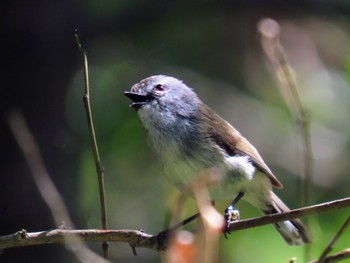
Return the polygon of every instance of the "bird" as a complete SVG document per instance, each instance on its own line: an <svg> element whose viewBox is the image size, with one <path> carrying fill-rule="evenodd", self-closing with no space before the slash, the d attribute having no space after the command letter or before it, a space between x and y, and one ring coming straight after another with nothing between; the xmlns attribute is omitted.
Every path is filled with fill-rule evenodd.
<svg viewBox="0 0 350 263"><path fill-rule="evenodd" d="M215 175L208 185L210 196L214 201L231 198L237 196L231 204L225 211L225 218L237 215L234 206L241 198L256 207L265 215L286 212L290 210L273 191L273 188L283 188L282 184L272 172L253 145L236 129L202 101L193 89L177 78L165 75L155 75L146 78L133 85L130 90L123 93L133 102L129 106L135 109L140 120L147 132L149 140L155 151L163 168L164 176L176 187L182 192L191 196L190 182L197 178L206 170L215 169ZM293 219L273 224L288 245L301 245L311 242L311 234L305 225L298 219Z"/></svg>

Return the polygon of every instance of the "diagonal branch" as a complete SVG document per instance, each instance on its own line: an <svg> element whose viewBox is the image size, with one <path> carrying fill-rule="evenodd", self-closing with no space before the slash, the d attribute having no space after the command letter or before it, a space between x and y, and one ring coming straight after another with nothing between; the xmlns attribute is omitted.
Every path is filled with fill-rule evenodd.
<svg viewBox="0 0 350 263"><path fill-rule="evenodd" d="M234 231L265 225L298 218L331 211L343 208L350 207L350 198L346 198L319 204L305 207L291 210L288 212L268 215L257 218L241 220L233 223L230 226L230 231Z"/></svg>
<svg viewBox="0 0 350 263"><path fill-rule="evenodd" d="M74 227L68 211L62 197L51 179L42 159L38 146L27 126L22 114L18 111L13 110L9 116L9 126L17 142L23 153L33 179L43 199L49 208L56 225L58 228L63 222L70 227ZM80 262L107 262L101 258L87 247L77 235L70 235L66 236L62 235L60 243L64 243L67 249L71 251L78 258ZM14 239L9 236L0 237L5 244L9 241L15 244L22 239L26 239L27 234L25 229L14 234Z"/></svg>
<svg viewBox="0 0 350 263"><path fill-rule="evenodd" d="M343 260L348 259L350 258L350 248L349 248L341 251L332 255L325 257L322 261L318 260L316 260L309 263L331 263L338 262Z"/></svg>
<svg viewBox="0 0 350 263"><path fill-rule="evenodd" d="M325 260L327 256L333 248L334 245L350 224L350 215L346 220L342 226L333 238L326 247L318 260L320 262L326 262Z"/></svg>

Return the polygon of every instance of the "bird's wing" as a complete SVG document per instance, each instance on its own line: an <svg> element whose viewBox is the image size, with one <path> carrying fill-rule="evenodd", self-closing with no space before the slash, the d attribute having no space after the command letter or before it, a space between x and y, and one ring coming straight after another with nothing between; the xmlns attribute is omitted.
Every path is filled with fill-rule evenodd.
<svg viewBox="0 0 350 263"><path fill-rule="evenodd" d="M255 147L250 144L248 140L243 137L242 137L240 141L237 144L235 148L235 153L239 155L248 155L259 170L266 174L269 178L273 186L277 188L282 188L283 186L281 182L279 181L266 164L261 157Z"/></svg>
<svg viewBox="0 0 350 263"><path fill-rule="evenodd" d="M208 107L204 107L202 117L203 115L203 123L209 124L206 128L211 138L229 155L234 156L234 155L249 156L252 162L257 168L259 170L268 176L273 186L277 188L282 188L283 186L280 181L276 178L269 168L263 160L254 146L246 139L232 126L213 111Z"/></svg>

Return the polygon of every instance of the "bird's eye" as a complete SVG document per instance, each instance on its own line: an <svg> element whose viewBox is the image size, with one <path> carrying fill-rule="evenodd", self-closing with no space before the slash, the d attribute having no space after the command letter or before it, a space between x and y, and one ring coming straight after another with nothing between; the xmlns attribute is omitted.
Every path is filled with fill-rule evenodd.
<svg viewBox="0 0 350 263"><path fill-rule="evenodd" d="M154 89L155 87L155 90L160 91L164 91L164 86L162 84L159 84L155 85Z"/></svg>

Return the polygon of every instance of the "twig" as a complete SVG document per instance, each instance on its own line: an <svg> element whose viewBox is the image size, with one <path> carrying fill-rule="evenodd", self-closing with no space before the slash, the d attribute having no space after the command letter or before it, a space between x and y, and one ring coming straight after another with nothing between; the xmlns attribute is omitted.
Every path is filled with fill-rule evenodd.
<svg viewBox="0 0 350 263"><path fill-rule="evenodd" d="M350 258L350 248L343 250L330 256L325 257L322 262L318 260L310 262L311 263L330 263L339 262L343 260L348 259Z"/></svg>
<svg viewBox="0 0 350 263"><path fill-rule="evenodd" d="M44 164L38 147L23 118L22 114L17 111L12 111L9 117L9 125L14 135L17 142L23 153L30 170L33 179L43 199L48 206L55 222L56 226L59 227L63 223L69 227L74 227L73 224L63 200L50 177L48 172ZM106 262L106 261L90 250L89 250L78 236L74 234L75 235L61 235L61 243L64 243L69 250L82 262ZM27 233L23 230L15 233L15 243L22 239L26 239ZM0 239L6 244L6 236ZM14 240L9 239L8 241L13 242Z"/></svg>
<svg viewBox="0 0 350 263"><path fill-rule="evenodd" d="M241 220L233 223L230 226L230 231L235 231L243 229L255 227L278 222L285 221L306 216L323 213L342 208L349 207L350 205L350 198L340 199L324 203L291 210L287 213L275 214L268 215L257 218Z"/></svg>
<svg viewBox="0 0 350 263"><path fill-rule="evenodd" d="M83 98L89 130L93 153L99 185L100 204L101 208L101 213L102 229L106 230L108 228L107 219L107 215L105 195L104 176L104 170L101 164L97 142L94 127L92 114L90 102L90 90L89 79L88 64L87 55L82 46L78 36L76 32L75 36L78 46L83 58L84 68L85 90L85 94ZM104 242L102 245L105 260L108 259L108 243Z"/></svg>
<svg viewBox="0 0 350 263"><path fill-rule="evenodd" d="M19 231L13 234L0 237L0 249L37 245L61 243L64 242L64 237L77 236L87 242L126 242L135 247L144 247L156 250L162 250L157 246L158 242L154 236L135 230L97 230L93 229L83 230L56 229L47 231L29 233L24 230Z"/></svg>
<svg viewBox="0 0 350 263"><path fill-rule="evenodd" d="M342 226L333 238L326 247L321 255L318 260L318 262L325 262L325 259L328 254L329 254L332 249L334 245L340 237L344 232L349 225L350 223L350 215L346 220Z"/></svg>
<svg viewBox="0 0 350 263"><path fill-rule="evenodd" d="M127 242L133 247L144 247L158 251L167 249L168 236L150 235L141 231L131 230L73 230L55 229L57 230L39 232L35 233L18 232L14 234L5 236L0 236L0 249L43 244L60 243L62 242L62 234L67 235L76 234L86 241L93 242L101 242L114 241ZM232 232L255 227L279 222L306 216L337 210L343 208L350 207L350 197L333 201L301 208L292 210L288 212L280 214L273 214L256 218L237 221L231 224L230 229Z"/></svg>

